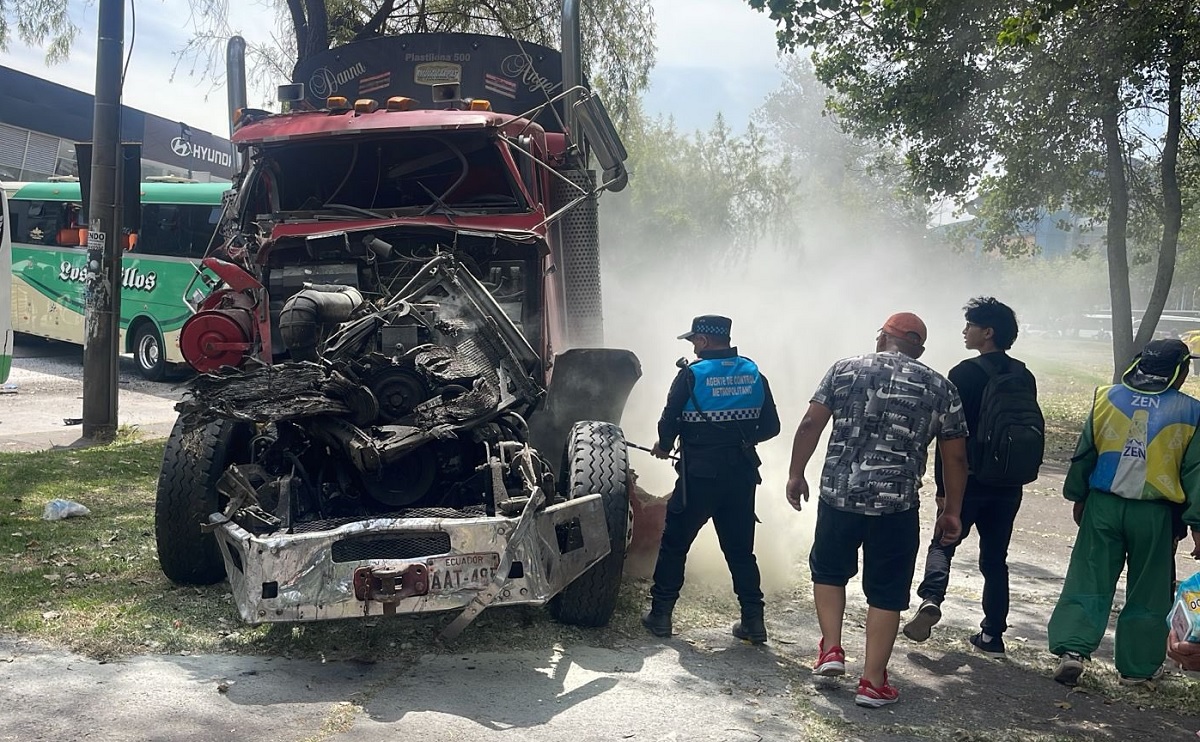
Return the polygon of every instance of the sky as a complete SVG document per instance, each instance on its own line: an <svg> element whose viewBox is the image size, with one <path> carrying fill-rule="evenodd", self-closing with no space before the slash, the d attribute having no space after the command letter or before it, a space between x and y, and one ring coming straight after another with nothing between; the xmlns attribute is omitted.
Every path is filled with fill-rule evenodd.
<svg viewBox="0 0 1200 742"><path fill-rule="evenodd" d="M657 61L645 99L647 112L673 116L682 130L708 129L719 110L736 132L742 130L754 110L782 79L776 67L775 26L766 16L752 10L744 0L652 0L657 28ZM123 96L124 104L163 117L184 121L194 128L228 136L225 86L217 87L192 65L176 67L177 53L189 39L188 24L179 16L188 6L185 0L133 0L135 7L126 6L126 53L132 48ZM90 93L94 91L97 3L70 0L73 21L81 28L67 62L47 67L42 50L29 47L14 39L7 52L0 52L0 64ZM274 32L274 14L259 0L232 1L230 25L248 38L263 38Z"/></svg>

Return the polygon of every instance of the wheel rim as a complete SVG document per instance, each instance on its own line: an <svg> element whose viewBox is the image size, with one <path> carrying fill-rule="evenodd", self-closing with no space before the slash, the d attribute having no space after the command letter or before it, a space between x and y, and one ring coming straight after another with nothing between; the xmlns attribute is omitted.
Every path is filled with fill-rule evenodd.
<svg viewBox="0 0 1200 742"><path fill-rule="evenodd" d="M137 353L140 364L145 369L153 369L158 365L161 355L161 351L157 339L153 333L146 333L141 336L138 342Z"/></svg>

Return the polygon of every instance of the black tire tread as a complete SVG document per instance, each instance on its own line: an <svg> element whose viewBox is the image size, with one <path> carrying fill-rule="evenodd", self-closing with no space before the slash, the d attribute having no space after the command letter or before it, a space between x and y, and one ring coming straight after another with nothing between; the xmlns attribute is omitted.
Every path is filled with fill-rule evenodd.
<svg viewBox="0 0 1200 742"><path fill-rule="evenodd" d="M565 451L568 500L595 492L601 493L610 539L610 553L577 578L550 601L548 608L553 618L564 623L587 627L599 627L607 624L615 611L624 563L630 525L629 478L628 453L623 433L617 425L605 422L586 421L575 423L568 436Z"/></svg>
<svg viewBox="0 0 1200 742"><path fill-rule="evenodd" d="M220 506L216 483L224 472L230 448L234 441L237 425L231 421L218 421L189 431L178 418L165 447L157 489L155 512L155 534L160 567L167 578L176 583L194 585L216 584L225 578L225 567L215 535L201 531L200 525Z"/></svg>

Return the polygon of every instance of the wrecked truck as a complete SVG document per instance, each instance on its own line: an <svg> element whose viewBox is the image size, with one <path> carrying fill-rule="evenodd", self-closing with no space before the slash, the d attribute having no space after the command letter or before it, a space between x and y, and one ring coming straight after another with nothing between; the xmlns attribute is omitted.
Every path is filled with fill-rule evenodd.
<svg viewBox="0 0 1200 742"><path fill-rule="evenodd" d="M179 334L182 354L196 370L164 452L156 499L156 541L162 571L177 584L212 584L227 578L242 620L256 624L459 610L442 635L452 638L488 605L545 604L557 620L586 627L604 625L614 611L632 520L630 470L619 416L641 368L631 351L602 348L596 201L600 191L625 186L624 151L598 99L582 84L578 55L578 3L564 7L564 52L505 38L471 34L406 35L355 42L318 55L297 69L297 82L279 90L289 110L275 115L245 108L240 39L230 42L230 80L241 169L226 201L214 245L188 294L195 310Z"/></svg>

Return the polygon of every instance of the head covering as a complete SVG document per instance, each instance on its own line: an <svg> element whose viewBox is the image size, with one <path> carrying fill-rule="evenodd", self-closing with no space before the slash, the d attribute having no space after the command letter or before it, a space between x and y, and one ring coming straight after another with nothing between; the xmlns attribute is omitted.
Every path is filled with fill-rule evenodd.
<svg viewBox="0 0 1200 742"><path fill-rule="evenodd" d="M697 334L713 335L727 338L731 335L732 319L717 315L701 315L693 319L690 331L679 336L678 339L690 339Z"/></svg>
<svg viewBox="0 0 1200 742"><path fill-rule="evenodd" d="M1163 339L1150 341L1136 357L1134 361L1123 375L1121 381L1125 386L1147 393L1160 393L1170 388L1178 377L1182 367L1194 357L1185 343L1177 339Z"/></svg>
<svg viewBox="0 0 1200 742"><path fill-rule="evenodd" d="M909 312L899 312L890 316L881 327L881 331L896 338L905 340L923 348L927 336L926 324L916 314Z"/></svg>

